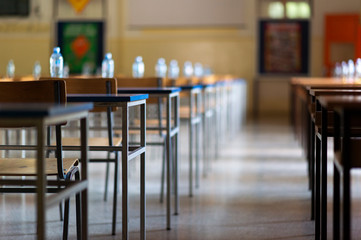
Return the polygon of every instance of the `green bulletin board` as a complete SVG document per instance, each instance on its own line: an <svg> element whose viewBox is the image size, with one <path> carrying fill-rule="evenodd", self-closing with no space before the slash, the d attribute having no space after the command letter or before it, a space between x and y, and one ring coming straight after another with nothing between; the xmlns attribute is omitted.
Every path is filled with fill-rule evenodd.
<svg viewBox="0 0 361 240"><path fill-rule="evenodd" d="M70 72L70 74L81 74L83 70L84 65L88 66L93 74L96 73L97 68L101 67L101 63L104 53L104 39L103 41L104 33L104 26L103 22L99 21L61 21L57 23L57 28L58 36L57 34L58 45L61 49L62 54L64 59L64 63L68 64Z"/></svg>

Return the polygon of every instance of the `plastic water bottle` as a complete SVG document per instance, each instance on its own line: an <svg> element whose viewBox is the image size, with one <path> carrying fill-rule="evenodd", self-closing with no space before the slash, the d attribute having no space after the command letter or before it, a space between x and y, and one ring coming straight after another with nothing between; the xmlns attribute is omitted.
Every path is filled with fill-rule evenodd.
<svg viewBox="0 0 361 240"><path fill-rule="evenodd" d="M194 74L195 76L201 78L199 77L203 77L203 67L201 63L198 62L194 64Z"/></svg>
<svg viewBox="0 0 361 240"><path fill-rule="evenodd" d="M66 63L65 62L63 69L63 76L64 78L68 78L69 76L70 68L69 70L69 65Z"/></svg>
<svg viewBox="0 0 361 240"><path fill-rule="evenodd" d="M336 62L333 73L333 77L337 78L341 78L342 74L342 67L340 63L338 62Z"/></svg>
<svg viewBox="0 0 361 240"><path fill-rule="evenodd" d="M6 76L9 78L14 78L15 74L15 66L13 60L11 60L13 59L9 60L7 67Z"/></svg>
<svg viewBox="0 0 361 240"><path fill-rule="evenodd" d="M135 63L134 61L132 68L132 73L134 78L142 78L144 75L144 64L141 56L137 56L135 59Z"/></svg>
<svg viewBox="0 0 361 240"><path fill-rule="evenodd" d="M53 52L50 58L50 73L51 77L63 77L63 58L60 52L60 48L59 47L55 47L53 50Z"/></svg>
<svg viewBox="0 0 361 240"><path fill-rule="evenodd" d="M359 58L356 60L355 69L356 71L355 76L355 80L358 84L359 83L361 82L361 58Z"/></svg>
<svg viewBox="0 0 361 240"><path fill-rule="evenodd" d="M205 65L203 69L203 74L204 76L208 76L212 75L213 72L210 66L206 65Z"/></svg>
<svg viewBox="0 0 361 240"><path fill-rule="evenodd" d="M351 60L348 60L348 80L349 82L353 82L355 77L355 65L353 61L354 60L349 59Z"/></svg>
<svg viewBox="0 0 361 240"><path fill-rule="evenodd" d="M179 76L179 68L177 60L171 60L169 64L168 78L169 77L171 79L177 79Z"/></svg>
<svg viewBox="0 0 361 240"><path fill-rule="evenodd" d="M85 76L91 76L93 71L93 67L94 68L92 63L88 62L85 62L82 67L82 75ZM64 68L65 70L65 65Z"/></svg>
<svg viewBox="0 0 361 240"><path fill-rule="evenodd" d="M348 68L348 64L344 61L342 61L341 63L342 75L341 73L342 80L343 82L347 82L347 79L349 75Z"/></svg>
<svg viewBox="0 0 361 240"><path fill-rule="evenodd" d="M166 77L167 70L167 66L165 62L165 59L163 58L159 58L156 65L155 66L156 77L158 77L162 78Z"/></svg>
<svg viewBox="0 0 361 240"><path fill-rule="evenodd" d="M110 53L106 53L104 59L102 62L102 77L105 78L110 78L114 77L114 60L112 58L112 54Z"/></svg>
<svg viewBox="0 0 361 240"><path fill-rule="evenodd" d="M41 66L39 62L40 61L36 61L33 68L33 78L35 79L39 79L41 75Z"/></svg>
<svg viewBox="0 0 361 240"><path fill-rule="evenodd" d="M187 78L189 78L193 76L193 67L191 62L190 61L186 61L184 64L183 72L183 76Z"/></svg>

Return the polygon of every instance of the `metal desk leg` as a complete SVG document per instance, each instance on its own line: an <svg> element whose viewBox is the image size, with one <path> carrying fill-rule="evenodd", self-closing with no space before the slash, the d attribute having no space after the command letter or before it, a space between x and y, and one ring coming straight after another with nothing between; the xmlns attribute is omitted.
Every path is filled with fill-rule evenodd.
<svg viewBox="0 0 361 240"><path fill-rule="evenodd" d="M195 177L196 185L195 183L196 188L199 188L199 171L200 153L200 134L201 126L202 122L200 109L201 105L201 92L197 94L196 99L196 116L197 120L196 127L196 134L195 139L196 143L196 168Z"/></svg>
<svg viewBox="0 0 361 240"><path fill-rule="evenodd" d="M81 118L81 166L82 164L81 171L81 180L88 179L87 164L88 166L88 120L87 118L83 118L82 120ZM81 194L81 205L82 203L81 212L81 226L82 232L81 236L83 240L89 239L88 238L88 190L84 189Z"/></svg>
<svg viewBox="0 0 361 240"><path fill-rule="evenodd" d="M144 240L146 239L146 193L145 189L146 179L145 181L146 173L146 164L145 160L146 156L146 152L142 153L140 159L141 163L140 172L141 179L140 180L141 189L140 196L141 209L140 218L140 231L141 239ZM140 106L141 126L141 146L146 148L146 106L147 105L143 104Z"/></svg>
<svg viewBox="0 0 361 240"><path fill-rule="evenodd" d="M178 152L179 146L179 133L178 131L174 137L175 138L174 147L174 183L175 203L175 215L178 215L179 211L179 205L178 186L178 168L179 150ZM175 124L174 124L179 130L180 123L179 116L179 112L180 102L179 95L177 95L174 100L175 100L174 113Z"/></svg>
<svg viewBox="0 0 361 240"><path fill-rule="evenodd" d="M46 239L46 230L45 223L46 225L45 200L45 194L46 190L45 188L46 180L44 172L45 168L45 154L44 150L45 146L45 135L46 129L41 120L37 128L37 202L36 200L37 208L37 233L38 239L43 240L41 239Z"/></svg>
<svg viewBox="0 0 361 240"><path fill-rule="evenodd" d="M169 97L167 97L167 124L167 134L166 138L167 152L167 230L171 230L171 194L172 166L172 160L171 155L172 157L171 148L172 150L171 139L170 135L171 133L171 129L170 125L171 119L171 115L170 110L171 106L171 102Z"/></svg>
<svg viewBox="0 0 361 240"><path fill-rule="evenodd" d="M190 93L189 98L189 196L192 197L193 195L193 127L192 118L193 114L194 100L192 94L193 93Z"/></svg>
<svg viewBox="0 0 361 240"><path fill-rule="evenodd" d="M128 104L126 104L122 109L122 239L125 240L129 239L128 226L129 217L128 214L129 201L128 194L128 156L129 146L128 131L129 115L128 117L129 111Z"/></svg>

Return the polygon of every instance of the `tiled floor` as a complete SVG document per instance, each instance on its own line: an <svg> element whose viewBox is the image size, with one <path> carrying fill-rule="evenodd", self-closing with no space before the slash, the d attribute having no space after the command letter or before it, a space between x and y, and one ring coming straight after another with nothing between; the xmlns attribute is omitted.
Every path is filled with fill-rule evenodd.
<svg viewBox="0 0 361 240"><path fill-rule="evenodd" d="M286 121L271 123L249 124L233 139L223 145L220 158L212 162L210 171L206 177L201 177L200 188L195 190L194 197L188 198L188 171L186 138L182 137L181 147L180 180L180 216L172 216L172 231L165 230L165 204L159 202L161 160L161 148L148 148L147 173L147 239L175 239L179 240L204 239L313 239L314 226L310 218L310 193L308 189L306 169L306 162L298 145L295 140ZM0 239L34 239L35 233L35 224L33 195L20 195L2 194L0 198ZM121 210L119 209L117 232L117 236L111 236L111 191L108 202L103 202L103 183L105 165L100 164L90 164L90 202L89 225L90 239L121 239ZM139 239L139 186L138 179L139 161L133 161L130 166L130 208L130 239ZM61 225L59 219L58 208L53 208L47 216L49 221L47 233L50 239L61 239ZM70 239L75 239L75 217L71 215Z"/></svg>

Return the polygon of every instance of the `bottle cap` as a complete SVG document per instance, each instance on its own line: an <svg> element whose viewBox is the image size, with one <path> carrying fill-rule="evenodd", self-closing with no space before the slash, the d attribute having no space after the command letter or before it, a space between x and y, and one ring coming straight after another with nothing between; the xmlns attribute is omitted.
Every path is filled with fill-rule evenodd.
<svg viewBox="0 0 361 240"><path fill-rule="evenodd" d="M165 64L165 59L163 58L159 58L158 60L158 64Z"/></svg>
<svg viewBox="0 0 361 240"><path fill-rule="evenodd" d="M179 65L178 64L177 60L171 60L170 63L170 65L175 66Z"/></svg>
<svg viewBox="0 0 361 240"><path fill-rule="evenodd" d="M112 54L110 53L106 53L105 56L106 59L112 59Z"/></svg>
<svg viewBox="0 0 361 240"><path fill-rule="evenodd" d="M136 62L141 62L142 60L142 56L137 56L135 59Z"/></svg>
<svg viewBox="0 0 361 240"><path fill-rule="evenodd" d="M53 52L56 53L60 53L60 47L54 47Z"/></svg>

